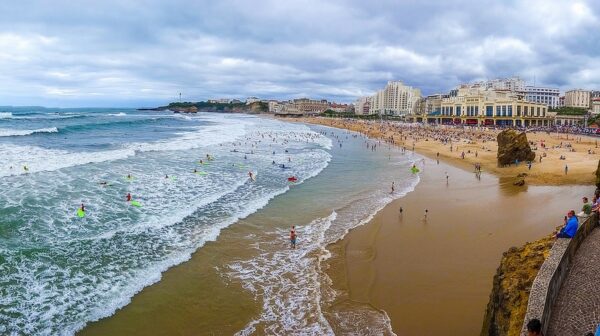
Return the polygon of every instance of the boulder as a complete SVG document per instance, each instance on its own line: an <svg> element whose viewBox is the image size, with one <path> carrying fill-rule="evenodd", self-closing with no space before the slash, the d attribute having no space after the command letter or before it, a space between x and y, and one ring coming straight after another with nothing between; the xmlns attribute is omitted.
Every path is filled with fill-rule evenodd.
<svg viewBox="0 0 600 336"><path fill-rule="evenodd" d="M535 158L535 154L531 149L525 133L519 133L514 130L504 130L498 134L497 138L498 146L497 160L499 166L503 166L515 163L515 159L521 162L533 161Z"/></svg>

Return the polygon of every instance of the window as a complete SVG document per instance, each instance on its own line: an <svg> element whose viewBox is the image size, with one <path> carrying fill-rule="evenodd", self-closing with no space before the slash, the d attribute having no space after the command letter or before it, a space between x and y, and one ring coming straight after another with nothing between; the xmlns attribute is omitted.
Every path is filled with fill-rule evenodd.
<svg viewBox="0 0 600 336"><path fill-rule="evenodd" d="M517 105L517 116L521 116L521 105Z"/></svg>
<svg viewBox="0 0 600 336"><path fill-rule="evenodd" d="M512 118L512 105L509 105L508 108L508 116L511 116Z"/></svg>
<svg viewBox="0 0 600 336"><path fill-rule="evenodd" d="M486 116L490 116L489 117L493 116L493 106L486 106Z"/></svg>
<svg viewBox="0 0 600 336"><path fill-rule="evenodd" d="M461 106L456 106L456 115L459 116L461 115Z"/></svg>
<svg viewBox="0 0 600 336"><path fill-rule="evenodd" d="M528 109L529 107L528 106L524 106L524 116L527 116L528 114Z"/></svg>
<svg viewBox="0 0 600 336"><path fill-rule="evenodd" d="M496 106L496 116L500 116L501 114L501 108L500 106Z"/></svg>
<svg viewBox="0 0 600 336"><path fill-rule="evenodd" d="M479 111L478 106L475 106L475 110L474 113L475 111L474 115L478 115L479 113Z"/></svg>
<svg viewBox="0 0 600 336"><path fill-rule="evenodd" d="M537 107L537 111L536 116L539 116L540 114L540 107Z"/></svg>
<svg viewBox="0 0 600 336"><path fill-rule="evenodd" d="M503 105L502 108L502 116L506 116L506 105Z"/></svg>

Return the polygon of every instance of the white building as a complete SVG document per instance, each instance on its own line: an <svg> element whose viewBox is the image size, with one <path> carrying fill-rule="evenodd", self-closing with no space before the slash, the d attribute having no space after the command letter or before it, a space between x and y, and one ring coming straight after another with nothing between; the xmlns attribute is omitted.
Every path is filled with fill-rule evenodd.
<svg viewBox="0 0 600 336"><path fill-rule="evenodd" d="M600 114L600 98L593 98L592 100L591 113L595 115L596 115Z"/></svg>
<svg viewBox="0 0 600 336"><path fill-rule="evenodd" d="M565 93L565 107L573 107L589 109L590 107L590 91L586 90L578 89L573 89L575 90L570 90Z"/></svg>
<svg viewBox="0 0 600 336"><path fill-rule="evenodd" d="M368 115L372 114L371 109L371 103L372 97L360 97L355 103L355 114L360 115Z"/></svg>
<svg viewBox="0 0 600 336"><path fill-rule="evenodd" d="M370 111L377 114L401 116L402 115L414 114L417 102L421 97L420 90L406 85L399 81L390 81L383 90L378 91L372 98L371 102Z"/></svg>
<svg viewBox="0 0 600 336"><path fill-rule="evenodd" d="M551 108L559 108L559 99L560 93L558 88L553 88L533 86L525 86L525 100L532 102L544 104Z"/></svg>
<svg viewBox="0 0 600 336"><path fill-rule="evenodd" d="M277 101L273 100L269 100L271 101L268 101L268 112L271 113L279 113L281 110L282 105Z"/></svg>

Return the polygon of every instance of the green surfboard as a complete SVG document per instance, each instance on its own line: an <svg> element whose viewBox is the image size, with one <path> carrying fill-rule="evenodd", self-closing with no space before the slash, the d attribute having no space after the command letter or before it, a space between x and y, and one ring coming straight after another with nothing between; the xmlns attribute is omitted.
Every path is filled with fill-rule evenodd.
<svg viewBox="0 0 600 336"><path fill-rule="evenodd" d="M80 209L78 209L77 214L78 217L81 218L85 217L85 211L84 211Z"/></svg>
<svg viewBox="0 0 600 336"><path fill-rule="evenodd" d="M141 207L141 204L137 201L131 201L131 205L138 207Z"/></svg>

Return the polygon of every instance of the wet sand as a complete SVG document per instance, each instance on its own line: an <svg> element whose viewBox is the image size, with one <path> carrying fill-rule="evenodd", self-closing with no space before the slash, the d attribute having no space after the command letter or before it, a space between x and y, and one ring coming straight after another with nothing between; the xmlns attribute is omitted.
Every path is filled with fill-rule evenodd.
<svg viewBox="0 0 600 336"><path fill-rule="evenodd" d="M399 335L475 335L479 334L492 283L492 279L503 252L510 247L541 238L562 223L562 216L570 209L580 209L582 195L592 196L594 188L590 186L543 186L513 187L512 179L503 180L493 175L483 174L479 181L473 173L433 160L427 160L418 185L414 191L403 198L391 203L378 213L370 223L353 230L342 240L328 247L332 253L327 272L333 282L333 287L340 292L338 300L327 310L332 314L364 303L385 311L391 319L394 332ZM447 185L445 176L446 171L450 177ZM428 217L424 219L425 209L429 210ZM398 213L401 206L404 213Z"/></svg>

